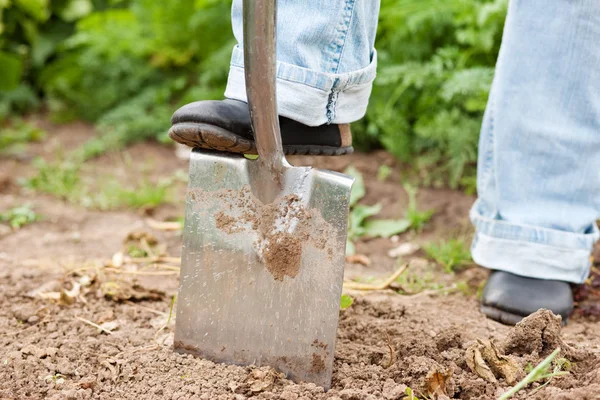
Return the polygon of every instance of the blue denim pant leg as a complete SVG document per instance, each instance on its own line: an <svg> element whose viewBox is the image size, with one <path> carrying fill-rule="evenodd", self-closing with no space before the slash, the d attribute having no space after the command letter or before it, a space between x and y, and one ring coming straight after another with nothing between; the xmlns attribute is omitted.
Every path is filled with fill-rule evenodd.
<svg viewBox="0 0 600 400"><path fill-rule="evenodd" d="M595 221L600 215L600 1L594 0L514 0L510 3L500 55L481 133L478 168L478 183L479 199L472 208L471 218L477 230L472 249L474 260L483 266L529 277L581 283L588 277L592 246L599 236Z"/></svg>
<svg viewBox="0 0 600 400"><path fill-rule="evenodd" d="M277 21L277 90L279 114L311 126L316 126L328 123L347 123L355 121L364 116L376 71L376 54L374 46L380 0L279 0ZM243 53L242 0L234 0L232 10L233 31L238 43L234 48L225 96L232 99L246 101L243 65Z"/></svg>

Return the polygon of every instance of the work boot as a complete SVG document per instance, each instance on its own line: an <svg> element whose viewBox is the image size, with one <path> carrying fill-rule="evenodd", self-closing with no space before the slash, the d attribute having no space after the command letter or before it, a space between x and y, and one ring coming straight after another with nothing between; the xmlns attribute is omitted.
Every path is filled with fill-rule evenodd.
<svg viewBox="0 0 600 400"><path fill-rule="evenodd" d="M222 101L199 101L185 105L175 112L171 120L172 126L169 132L170 138L179 143L195 148L202 148L234 153L256 154L256 149L247 102L227 99ZM345 155L353 152L351 132L349 124L328 124L315 127L311 127L285 117L279 117L283 147L285 154L336 155Z"/></svg>
<svg viewBox="0 0 600 400"><path fill-rule="evenodd" d="M554 314L561 315L564 325L573 310L573 296L571 285L567 282L552 280L544 280L519 276L503 271L492 271L483 292L481 310L487 317L505 324L514 325L527 316L542 308L551 310Z"/></svg>

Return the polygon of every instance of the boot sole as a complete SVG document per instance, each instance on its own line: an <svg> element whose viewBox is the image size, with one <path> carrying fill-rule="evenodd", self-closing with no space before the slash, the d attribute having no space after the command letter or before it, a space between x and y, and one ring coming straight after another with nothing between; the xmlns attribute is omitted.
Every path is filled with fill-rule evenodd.
<svg viewBox="0 0 600 400"><path fill-rule="evenodd" d="M257 154L256 146L254 141L240 136L232 132L214 125L199 123L177 123L170 128L168 137L177 142L193 148L202 148L225 152L255 155ZM338 147L318 145L285 145L284 143L283 148L285 155L313 155L334 156L351 154L354 150L352 146L342 147Z"/></svg>

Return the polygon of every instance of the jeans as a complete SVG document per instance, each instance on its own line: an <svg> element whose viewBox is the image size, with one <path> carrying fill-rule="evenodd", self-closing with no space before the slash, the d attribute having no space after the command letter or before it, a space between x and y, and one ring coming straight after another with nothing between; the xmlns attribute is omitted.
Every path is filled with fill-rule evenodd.
<svg viewBox="0 0 600 400"><path fill-rule="evenodd" d="M476 231L472 247L473 258L479 265L528 277L582 283L589 274L591 248L600 235L595 222L600 216L600 0L511 0L500 53L480 136L478 171L478 197L470 215ZM278 105L280 114L312 126L328 123L346 123L356 121L364 115L376 69L376 53L374 46L379 0L279 0L278 23ZM245 101L242 49L239 43L233 51L226 97ZM242 42L241 0L234 0L232 15L234 31L238 43Z"/></svg>
<svg viewBox="0 0 600 400"><path fill-rule="evenodd" d="M364 117L376 71L376 54L374 46L380 0L278 0L277 23L277 93L279 114L310 126L317 126L328 123L348 123ZM243 60L242 0L234 0L232 10L233 31L238 44L234 46L225 97L246 101Z"/></svg>

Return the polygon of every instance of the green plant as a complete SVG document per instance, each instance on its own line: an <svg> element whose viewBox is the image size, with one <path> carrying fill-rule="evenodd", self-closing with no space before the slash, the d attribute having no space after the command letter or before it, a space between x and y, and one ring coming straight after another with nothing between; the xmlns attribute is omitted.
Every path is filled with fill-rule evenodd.
<svg viewBox="0 0 600 400"><path fill-rule="evenodd" d="M23 121L19 119L15 119L6 127L0 129L0 152L16 152L22 148L26 143L35 142L45 139L46 134L43 130Z"/></svg>
<svg viewBox="0 0 600 400"><path fill-rule="evenodd" d="M438 243L431 243L425 246L424 249L428 256L443 266L446 272L452 273L459 267L471 262L471 256L470 251L465 241L460 238L455 239L444 240Z"/></svg>
<svg viewBox="0 0 600 400"><path fill-rule="evenodd" d="M57 161L48 162L40 158L35 160L34 164L37 170L37 174L25 181L25 186L34 190L52 195L71 202L77 202L81 196L80 166L74 162L63 160L60 156Z"/></svg>
<svg viewBox="0 0 600 400"><path fill-rule="evenodd" d="M28 204L17 207L15 207L4 212L0 213L0 222L7 222L15 231L26 225L32 223L41 219L40 215L39 215L32 209L31 205Z"/></svg>
<svg viewBox="0 0 600 400"><path fill-rule="evenodd" d="M407 193L409 200L405 218L406 218L409 224L410 228L418 232L422 230L424 226L431 218L434 214L434 210L423 211L419 211L417 205L416 197L417 193L417 189L409 184L405 184L404 188Z"/></svg>
<svg viewBox="0 0 600 400"><path fill-rule="evenodd" d="M378 170L377 173L377 179L380 181L385 181L389 177L392 172L392 170L389 166L385 165L381 165Z"/></svg>
<svg viewBox="0 0 600 400"><path fill-rule="evenodd" d="M128 188L122 186L116 178L110 177L93 187L84 181L81 176L81 163L64 160L60 155L58 160L50 163L40 159L35 160L36 174L24 182L25 186L36 191L49 194L74 204L80 205L85 207L106 210L117 209L125 207L137 209L151 209L168 201L173 179L165 179L155 183L143 179L139 184Z"/></svg>
<svg viewBox="0 0 600 400"><path fill-rule="evenodd" d="M463 178L474 174L479 129L493 75L493 68L498 53L508 0L382 0L376 47L378 51L378 73L365 120L354 126L359 145L373 146L380 143L400 159L412 163L417 170L426 171L425 176L448 183L453 187L458 186Z"/></svg>
<svg viewBox="0 0 600 400"><path fill-rule="evenodd" d="M536 389L536 391L545 386L555 377L570 374L567 370L570 364L568 360L564 359L560 359L555 362L553 361L562 349L557 348L539 364L529 372L527 376L508 391L503 394L498 400L507 400L531 383L547 379L546 383Z"/></svg>
<svg viewBox="0 0 600 400"><path fill-rule="evenodd" d="M369 206L357 203L366 195L366 190L362 174L355 167L350 167L346 169L345 173L351 176L355 179L350 198L350 210L348 228L348 238L346 250L348 255L352 255L355 251L353 242L359 238L364 236L371 237L383 237L387 238L405 231L410 227L409 221L405 219L399 219L395 220L389 219L369 219L381 212L381 204Z"/></svg>
<svg viewBox="0 0 600 400"><path fill-rule="evenodd" d="M419 293L425 290L440 290L444 288L444 285L436 281L436 275L432 272L428 271L423 273L419 272L413 272L409 271L403 274L396 280L396 284L400 287L400 293L410 295Z"/></svg>
<svg viewBox="0 0 600 400"><path fill-rule="evenodd" d="M341 296L340 303L340 308L341 310L345 310L351 306L353 304L354 300L350 295L345 294Z"/></svg>

